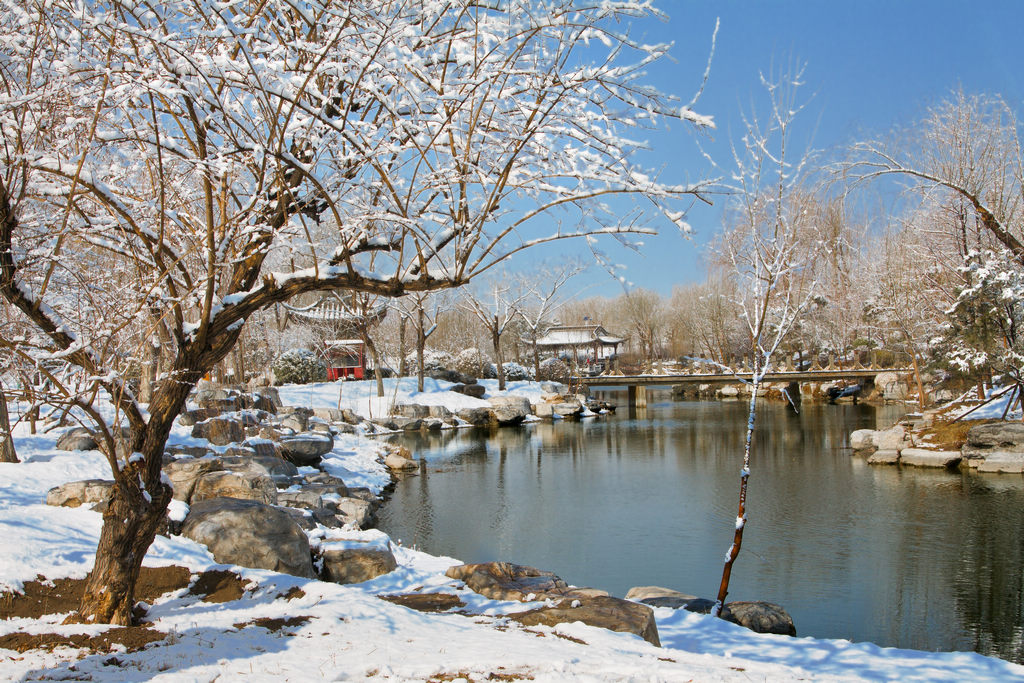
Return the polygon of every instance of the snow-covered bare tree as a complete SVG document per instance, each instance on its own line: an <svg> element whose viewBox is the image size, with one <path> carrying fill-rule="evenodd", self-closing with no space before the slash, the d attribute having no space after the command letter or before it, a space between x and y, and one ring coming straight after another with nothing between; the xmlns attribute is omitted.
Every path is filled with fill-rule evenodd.
<svg viewBox="0 0 1024 683"><path fill-rule="evenodd" d="M751 343L751 389L741 470L739 501L732 544L726 554L714 614L718 616L727 596L732 568L740 549L747 520L747 490L751 469L751 451L756 420L758 388L775 360L776 354L791 329L815 299L816 283L806 279L823 247L815 220L806 210L804 186L811 151L794 152L793 147L799 143L795 122L806 103L797 97L803 78L803 67L796 66L785 72L760 79L768 94L768 113L760 119L754 111L745 117L746 129L740 144L734 144L736 192L725 237L719 242L735 277L738 309Z"/></svg>
<svg viewBox="0 0 1024 683"><path fill-rule="evenodd" d="M576 262L570 261L559 264L542 264L531 270L517 274L523 293L523 297L519 304L518 311L525 333L526 340L531 344L535 378L540 378L540 359L537 341L554 322L554 313L562 303L560 296L565 285L575 276L585 270L586 266Z"/></svg>
<svg viewBox="0 0 1024 683"><path fill-rule="evenodd" d="M657 292L640 288L636 288L625 292L619 299L628 319L630 327L635 335L640 354L644 361L646 373L652 372L655 358L659 353L666 316L665 306Z"/></svg>
<svg viewBox="0 0 1024 683"><path fill-rule="evenodd" d="M414 292L392 303L403 318L411 322L415 335L416 357L417 391L424 392L425 368L424 356L427 341L437 329L440 315L451 308L451 296L449 292Z"/></svg>
<svg viewBox="0 0 1024 683"><path fill-rule="evenodd" d="M488 334L497 371L498 387L501 392L505 390L504 356L502 346L502 338L510 324L519 314L520 307L526 292L505 273L489 276L485 282L463 288L458 292L461 307L474 314Z"/></svg>
<svg viewBox="0 0 1024 683"><path fill-rule="evenodd" d="M887 177L895 177L911 181L915 188L927 193L955 196L968 204L989 236L1024 265L1024 153L1021 146L1020 127L1012 108L1000 96L970 95L958 90L947 100L929 111L926 117L912 128L893 137L893 142L861 142L854 148L859 157L850 168L863 179L872 180Z"/></svg>
<svg viewBox="0 0 1024 683"><path fill-rule="evenodd" d="M652 11L646 2L507 2L374 0L237 3L0 0L0 294L36 332L3 347L48 376L48 401L72 406L94 425L115 481L79 614L85 620L128 624L140 564L162 521L172 490L160 478L166 437L196 382L229 354L249 316L304 292L342 289L391 296L457 286L530 245L590 232L620 236L681 217L676 203L703 191L703 184L664 184L635 165L637 145L625 135L668 116L703 125L707 120L643 84L639 72L668 49L631 41L617 21ZM167 328L166 362L143 409L128 380L158 322ZM575 209L585 220L566 230L557 221L559 209ZM637 199L638 215L601 202L612 196ZM117 408L113 422L101 414L93 399L101 394Z"/></svg>

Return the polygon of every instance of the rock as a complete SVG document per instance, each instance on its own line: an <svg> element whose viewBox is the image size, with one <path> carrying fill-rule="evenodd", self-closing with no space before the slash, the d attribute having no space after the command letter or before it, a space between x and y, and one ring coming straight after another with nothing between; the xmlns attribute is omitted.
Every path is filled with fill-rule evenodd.
<svg viewBox="0 0 1024 683"><path fill-rule="evenodd" d="M740 394L739 388L733 385L726 385L719 388L717 394L722 398L737 398Z"/></svg>
<svg viewBox="0 0 1024 683"><path fill-rule="evenodd" d="M896 450L877 450L869 457L867 462L870 464L896 464L899 460L900 452Z"/></svg>
<svg viewBox="0 0 1024 683"><path fill-rule="evenodd" d="M223 497L228 498L257 501L268 504L276 504L278 500L276 487L272 479L268 476L246 472L214 471L203 474L197 478L190 500L191 506L200 501Z"/></svg>
<svg viewBox="0 0 1024 683"><path fill-rule="evenodd" d="M280 506L312 510L325 507L322 497L315 491L300 490L294 491L289 490L287 491L278 491L277 496L278 499L277 504Z"/></svg>
<svg viewBox="0 0 1024 683"><path fill-rule="evenodd" d="M753 601L738 601L724 604L720 617L729 621L738 624L758 633L767 633L783 635L796 636L796 629L791 617L781 606L769 602Z"/></svg>
<svg viewBox="0 0 1024 683"><path fill-rule="evenodd" d="M193 426L197 423L220 415L220 409L202 408L186 411L180 414L177 419L178 423L183 426Z"/></svg>
<svg viewBox="0 0 1024 683"><path fill-rule="evenodd" d="M675 609L686 606L690 602L696 599L696 596L686 594L670 589L654 586L632 587L624 597L628 600L634 600L651 606L662 607L669 607Z"/></svg>
<svg viewBox="0 0 1024 683"><path fill-rule="evenodd" d="M214 455L213 451L206 447L200 446L190 446L177 444L169 446L165 449L165 455L168 454L172 457L177 459L186 458L202 458L208 456Z"/></svg>
<svg viewBox="0 0 1024 683"><path fill-rule="evenodd" d="M429 405L428 416L432 418L437 418L444 419L452 417L452 413L446 406L440 405Z"/></svg>
<svg viewBox="0 0 1024 683"><path fill-rule="evenodd" d="M537 417L544 418L550 418L553 414L553 404L545 402L541 402L533 406L534 413Z"/></svg>
<svg viewBox="0 0 1024 683"><path fill-rule="evenodd" d="M330 433L310 432L282 437L280 443L284 457L299 466L309 466L318 464L324 454L329 453L334 447L333 437Z"/></svg>
<svg viewBox="0 0 1024 683"><path fill-rule="evenodd" d="M368 526L372 520L372 506L370 502L357 498L347 497L343 497L334 502L339 515L345 519L346 523L350 523L360 528Z"/></svg>
<svg viewBox="0 0 1024 683"><path fill-rule="evenodd" d="M359 583L393 571L398 565L389 548L376 545L351 543L341 547L326 548L322 554L323 569L322 574L324 580L340 584Z"/></svg>
<svg viewBox="0 0 1024 683"><path fill-rule="evenodd" d="M193 503L182 528L182 535L208 547L218 563L271 570L307 578L314 578L308 539L299 526L286 511L257 501L228 498L216 498Z"/></svg>
<svg viewBox="0 0 1024 683"><path fill-rule="evenodd" d="M475 426L481 426L490 424L494 421L494 417L489 408L462 408L457 414L459 418Z"/></svg>
<svg viewBox="0 0 1024 683"><path fill-rule="evenodd" d="M1024 423L1016 422L996 422L975 426L969 430L966 441L962 449L962 454L968 465L984 472L1024 473Z"/></svg>
<svg viewBox="0 0 1024 683"><path fill-rule="evenodd" d="M253 456L224 456L219 459L223 469L238 473L247 473L266 476L272 479L276 483L290 483L294 477L298 476L298 470L294 464L277 456L251 455Z"/></svg>
<svg viewBox="0 0 1024 683"><path fill-rule="evenodd" d="M901 451L906 444L906 429L901 425L896 425L887 430L876 431L873 436L873 443L878 450L892 450Z"/></svg>
<svg viewBox="0 0 1024 683"><path fill-rule="evenodd" d="M105 508L115 482L109 480L91 479L66 483L50 489L47 494L46 501L47 505L69 507L78 507L84 505L100 504Z"/></svg>
<svg viewBox="0 0 1024 683"><path fill-rule="evenodd" d="M313 417L309 419L308 426L310 431L331 434L332 432L329 423L317 417Z"/></svg>
<svg viewBox="0 0 1024 683"><path fill-rule="evenodd" d="M343 410L332 408L313 408L313 415L318 418L326 421L330 423L341 422L345 422Z"/></svg>
<svg viewBox="0 0 1024 683"><path fill-rule="evenodd" d="M542 382L540 386L541 391L548 394L563 395L567 390L566 385L555 382Z"/></svg>
<svg viewBox="0 0 1024 683"><path fill-rule="evenodd" d="M324 482L308 483L301 485L301 490L316 494L323 498L325 502L329 500L335 500L345 497L349 495L348 489L339 478L336 482Z"/></svg>
<svg viewBox="0 0 1024 683"><path fill-rule="evenodd" d="M959 451L936 451L917 448L904 448L900 453L900 464L913 466L924 467L955 468L961 461L963 454Z"/></svg>
<svg viewBox="0 0 1024 683"><path fill-rule="evenodd" d="M489 400L494 415L499 425L513 425L521 423L527 415L531 415L531 410L529 401L526 397L511 395L495 396Z"/></svg>
<svg viewBox="0 0 1024 683"><path fill-rule="evenodd" d="M850 439L850 447L856 453L861 453L875 450L875 446L874 439L875 431L868 429L862 429L851 432Z"/></svg>
<svg viewBox="0 0 1024 683"><path fill-rule="evenodd" d="M468 396L476 398L482 398L486 392L485 386L478 384L466 384L463 388L462 393Z"/></svg>
<svg viewBox="0 0 1024 683"><path fill-rule="evenodd" d="M508 617L528 626L537 625L547 625L552 626L559 623L581 622L593 626L619 632L626 632L638 635L655 646L660 647L660 640L652 608L648 606L613 597L566 598L552 608L547 606L521 613L510 614Z"/></svg>
<svg viewBox="0 0 1024 683"><path fill-rule="evenodd" d="M209 457L201 458L185 458L176 460L163 466L162 470L170 481L173 489L173 498L187 503L191 500L196 482L200 477L208 473L222 470L223 466L218 458Z"/></svg>
<svg viewBox="0 0 1024 683"><path fill-rule="evenodd" d="M417 418L422 419L430 416L430 410L427 406L416 404L399 404L394 407L395 414L408 418Z"/></svg>
<svg viewBox="0 0 1024 683"><path fill-rule="evenodd" d="M487 563L451 566L446 572L447 577L464 581L470 589L486 597L496 600L513 600L521 602L549 597L558 598L565 596L569 589L566 583L552 572L544 571L532 567L503 562L491 562Z"/></svg>
<svg viewBox="0 0 1024 683"><path fill-rule="evenodd" d="M387 468L393 470L410 470L419 469L418 463L414 460L396 452L387 453L384 463Z"/></svg>
<svg viewBox="0 0 1024 683"><path fill-rule="evenodd" d="M583 406L577 402L565 402L561 403L552 404L552 411L553 415L557 415L563 418L571 419L580 415L583 410Z"/></svg>
<svg viewBox="0 0 1024 683"><path fill-rule="evenodd" d="M442 429L446 426L446 422L440 418L428 418L423 421L422 427L430 431L438 431Z"/></svg>
<svg viewBox="0 0 1024 683"><path fill-rule="evenodd" d="M892 372L880 372L875 376L874 383L875 388L884 395L888 391L900 381L899 374Z"/></svg>
<svg viewBox="0 0 1024 683"><path fill-rule="evenodd" d="M231 443L242 442L246 437L244 425L238 420L230 417L219 416L196 423L192 428L192 437L205 439L215 445L223 446Z"/></svg>
<svg viewBox="0 0 1024 683"><path fill-rule="evenodd" d="M280 419L280 426L286 429L290 429L296 433L300 433L306 431L308 424L308 416L301 413L293 413L286 415Z"/></svg>
<svg viewBox="0 0 1024 683"><path fill-rule="evenodd" d="M414 418L399 416L394 416L390 418L390 423L393 429L396 429L406 431L417 431L423 426L423 418Z"/></svg>
<svg viewBox="0 0 1024 683"><path fill-rule="evenodd" d="M63 451L79 451L94 450L98 449L98 445L92 433L87 429L83 427L77 427L62 433L56 442L56 449Z"/></svg>
<svg viewBox="0 0 1024 683"><path fill-rule="evenodd" d="M687 611L700 614L710 614L717 601L699 597L685 603L682 608Z"/></svg>

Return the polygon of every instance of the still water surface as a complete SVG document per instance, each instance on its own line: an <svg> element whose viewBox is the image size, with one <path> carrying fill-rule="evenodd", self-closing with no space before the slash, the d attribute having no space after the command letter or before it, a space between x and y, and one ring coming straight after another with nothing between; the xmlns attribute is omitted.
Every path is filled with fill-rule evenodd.
<svg viewBox="0 0 1024 683"><path fill-rule="evenodd" d="M799 415L777 402L759 406L744 544L733 572L729 600L766 600L783 605L792 615L799 634L929 650L972 650L1024 662L1024 479L1014 475L987 475L870 465L849 453L848 434L856 428L885 428L900 415L891 409L848 405L804 404ZM661 585L711 599L716 594L725 552L731 542L736 511L746 403L736 402L664 402L630 416L624 408L616 415L578 422L541 423L497 430L461 430L400 439L429 464L426 473L401 481L378 515L379 526L401 543L469 562L505 560L553 571L573 585L600 587L620 597L633 585Z"/></svg>

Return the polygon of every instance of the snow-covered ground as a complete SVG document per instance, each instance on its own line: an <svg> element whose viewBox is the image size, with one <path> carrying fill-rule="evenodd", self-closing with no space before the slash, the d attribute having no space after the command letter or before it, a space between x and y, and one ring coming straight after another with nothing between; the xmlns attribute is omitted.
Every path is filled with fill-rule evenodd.
<svg viewBox="0 0 1024 683"><path fill-rule="evenodd" d="M877 647L871 644L756 634L716 618L663 608L654 609L663 648L657 648L638 637L575 624L526 628L501 617L524 606L487 600L443 576L447 567L458 562L394 545L399 569L367 583L342 586L251 569L231 568L258 586L238 600L217 604L201 602L181 591L152 605L153 627L171 636L134 653L94 654L72 649L20 652L0 649L0 680L185 681L303 681L375 678L396 681L447 680L632 681L785 680L942 680L1003 681L1024 678L1024 667L972 653L933 653ZM84 577L90 567L101 524L100 514L81 508L52 508L43 503L48 488L70 480L107 477L106 465L98 453L65 453L54 450L55 434L29 435L24 424L15 428L20 464L0 464L0 589L17 589L33 578ZM340 436L324 467L354 485L379 490L389 479L378 459L378 444L362 437ZM380 600L377 594L438 590L457 593L478 616L421 613ZM204 548L186 539L158 537L144 563L149 566L182 565L197 571L217 566ZM0 620L0 636L17 631L36 633L98 633L103 626L61 625L62 617ZM338 384L283 388L282 397L293 405L337 407ZM422 403L476 401L447 391L445 383L430 383L428 393L416 395L404 381L390 397ZM371 382L343 384L342 406L376 411ZM389 542L379 531L340 531L320 532L323 542L350 540ZM297 618L295 625L276 631L248 624L259 618ZM511 383L510 392L540 392L536 385ZM286 601L280 596L297 586L302 596ZM187 442L187 430L181 428L171 439Z"/></svg>

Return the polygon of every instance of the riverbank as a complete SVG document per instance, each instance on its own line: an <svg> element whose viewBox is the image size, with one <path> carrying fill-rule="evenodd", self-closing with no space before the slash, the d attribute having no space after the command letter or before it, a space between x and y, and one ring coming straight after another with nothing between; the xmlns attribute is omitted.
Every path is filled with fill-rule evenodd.
<svg viewBox="0 0 1024 683"><path fill-rule="evenodd" d="M146 566L180 565L195 573L219 569L235 572L248 587L233 601L207 602L184 589L152 599L147 617L151 629L166 635L139 650L66 647L1 651L0 675L14 679L161 680L310 680L372 677L390 680L747 680L751 678L837 680L1003 680L1024 675L1024 667L972 653L931 653L878 647L869 643L762 635L710 617L664 608L653 609L662 646L657 648L636 636L575 624L524 627L502 615L525 608L521 603L485 599L444 574L457 560L424 554L372 530L342 532L350 541L389 544L398 563L395 570L362 584L338 585L271 572L218 565L205 548L180 536L159 537L147 556ZM38 575L51 579L84 577L90 566L100 527L100 514L88 509L45 506L47 490L66 481L110 476L97 452L68 453L55 450L55 434L31 435L19 424L14 434L22 464L0 464L0 528L6 551L0 562L0 589L19 589ZM323 462L352 486L361 486L379 494L389 480L378 442L358 434L338 435ZM280 393L293 406L337 408L339 387L349 409L372 408L370 383L350 383L343 386L287 387ZM84 632L94 636L111 631L105 627L62 625L63 613L0 621L0 639L18 632L65 637ZM379 599L379 595L413 592L455 594L475 616L421 613ZM412 402L463 400L450 398L444 384ZM181 446L192 443L191 429L179 428L172 439ZM532 387L509 387L526 393Z"/></svg>

